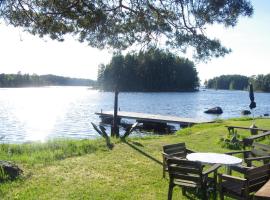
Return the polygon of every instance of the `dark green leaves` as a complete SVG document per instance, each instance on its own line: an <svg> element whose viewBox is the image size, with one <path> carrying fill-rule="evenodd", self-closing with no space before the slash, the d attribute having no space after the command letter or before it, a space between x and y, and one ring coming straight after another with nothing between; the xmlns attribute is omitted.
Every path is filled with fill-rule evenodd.
<svg viewBox="0 0 270 200"><path fill-rule="evenodd" d="M223 47L218 40L209 39L203 32L204 28L210 24L218 23L228 26L236 26L239 16L251 16L253 12L253 8L248 0L202 0L198 1L190 0L147 0L143 1L139 0L66 0L2 0L0 7L0 16L5 19L8 23L21 27L33 34L37 34L42 37L47 35L54 39L62 41L65 34L73 34L80 42L87 42L91 47L103 48L110 47L118 50L122 50L136 44L148 47L159 44L163 47L180 49L184 51L189 47L195 48L195 58L204 60L225 55L231 51Z"/></svg>
<svg viewBox="0 0 270 200"><path fill-rule="evenodd" d="M194 63L186 59L180 58L168 52L156 49L150 49L150 50L136 54L118 55L113 56L111 61L107 66L102 65L100 66L98 80L99 84L104 91L113 91L117 85L119 91L139 91L150 92L187 91L194 91L199 85L199 81Z"/></svg>

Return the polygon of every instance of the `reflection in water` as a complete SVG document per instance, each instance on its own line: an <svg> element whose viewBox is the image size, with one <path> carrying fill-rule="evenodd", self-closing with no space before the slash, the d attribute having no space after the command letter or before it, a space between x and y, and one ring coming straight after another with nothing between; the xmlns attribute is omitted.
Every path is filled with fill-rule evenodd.
<svg viewBox="0 0 270 200"><path fill-rule="evenodd" d="M45 140L49 138L56 138L60 137L71 138L95 138L97 136L90 123L91 122L99 123L99 118L93 113L102 110L113 110L113 93L107 92L99 92L95 90L89 90L85 87L43 87L41 88L20 88L0 89L0 137L4 136L3 142L8 142L17 143L36 140ZM119 105L122 111L140 112L156 114L171 115L185 117L211 119L215 119L217 116L208 115L204 114L203 110L216 106L221 106L224 112L219 118L239 117L241 110L248 109L249 101L248 92L242 91L224 91L206 90L206 91L190 93L119 93ZM270 112L270 107L269 102L270 98L270 94L264 93L256 93L255 96L257 104L255 111L255 115L259 115Z"/></svg>

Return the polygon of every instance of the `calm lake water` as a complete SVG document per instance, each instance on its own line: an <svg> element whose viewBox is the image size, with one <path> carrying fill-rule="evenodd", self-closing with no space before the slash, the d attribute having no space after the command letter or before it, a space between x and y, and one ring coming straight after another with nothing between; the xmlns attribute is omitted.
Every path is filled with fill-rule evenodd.
<svg viewBox="0 0 270 200"><path fill-rule="evenodd" d="M114 94L109 92L100 92L95 90L91 90L86 87L44 87L42 88L5 88L0 89L0 142L5 143L19 143L39 140L43 141L52 138L94 138L98 137L89 122L99 123L100 119L94 113L101 110L105 111L113 109ZM200 92L178 93L119 93L119 104L121 111L142 112L146 113L170 115L176 116L206 119L225 118L237 117L241 116L241 110L248 109L249 101L248 92L244 91L205 90ZM255 116L263 115L265 113L270 113L270 93L255 93L255 100L257 104L255 111ZM214 106L222 106L224 113L219 116L206 115L203 111Z"/></svg>

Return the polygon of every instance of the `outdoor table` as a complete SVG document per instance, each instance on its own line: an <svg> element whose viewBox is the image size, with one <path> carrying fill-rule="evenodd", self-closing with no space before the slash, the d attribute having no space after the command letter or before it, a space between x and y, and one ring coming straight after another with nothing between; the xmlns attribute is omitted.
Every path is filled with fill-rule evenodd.
<svg viewBox="0 0 270 200"><path fill-rule="evenodd" d="M190 153L192 154L188 154L186 158L189 160L194 161L198 161L204 164L220 164L225 165L227 173L229 173L230 169L230 166L235 165L242 163L242 159L230 155L218 153Z"/></svg>

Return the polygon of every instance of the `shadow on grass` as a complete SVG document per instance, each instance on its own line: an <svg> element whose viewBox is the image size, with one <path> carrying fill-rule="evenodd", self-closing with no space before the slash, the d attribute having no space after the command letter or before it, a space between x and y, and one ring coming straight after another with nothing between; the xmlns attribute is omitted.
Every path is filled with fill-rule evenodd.
<svg viewBox="0 0 270 200"><path fill-rule="evenodd" d="M163 165L161 161L158 160L149 154L143 151L134 145L126 141L123 142L132 148L140 153L144 156L157 163L158 164Z"/></svg>

